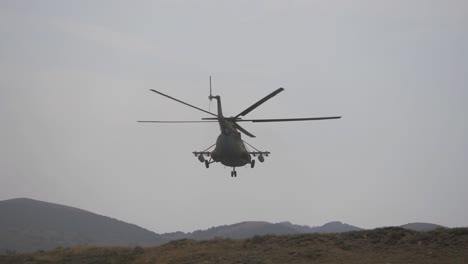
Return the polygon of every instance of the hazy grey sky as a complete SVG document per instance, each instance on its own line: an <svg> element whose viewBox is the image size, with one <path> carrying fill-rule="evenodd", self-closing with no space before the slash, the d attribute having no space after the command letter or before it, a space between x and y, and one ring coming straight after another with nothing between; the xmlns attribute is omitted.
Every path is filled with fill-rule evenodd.
<svg viewBox="0 0 468 264"><path fill-rule="evenodd" d="M468 1L425 0L292 1L4 1L0 2L0 145L0 200L27 197L78 207L139 225L157 232L186 231L249 220L284 221L312 225L338 220L366 228L424 221L450 226L468 226L468 118ZM217 124L165 125L136 123L136 120L198 119L206 115L147 91L157 89L207 109L208 75L213 75L214 92L221 95L225 113L233 116L278 87L285 87L285 91L250 114L250 118L343 115L341 120L295 123L244 124L258 138L246 140L258 148L272 152L271 157L254 169L240 167L237 178L230 178L230 170L217 163L208 170L190 153L213 144L219 132Z"/></svg>

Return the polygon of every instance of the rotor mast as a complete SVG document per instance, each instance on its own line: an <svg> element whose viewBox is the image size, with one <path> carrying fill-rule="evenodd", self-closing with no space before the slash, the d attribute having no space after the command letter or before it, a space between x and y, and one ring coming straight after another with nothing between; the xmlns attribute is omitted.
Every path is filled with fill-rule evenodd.
<svg viewBox="0 0 468 264"><path fill-rule="evenodd" d="M210 94L208 98L211 102L212 99L216 99L217 103L217 112L218 118L223 118L222 108L221 103L221 99L219 95L215 96L212 95L212 85L211 76L209 76Z"/></svg>
<svg viewBox="0 0 468 264"><path fill-rule="evenodd" d="M217 118L220 128L221 133L225 134L229 134L232 131L238 132L229 123L224 117L223 114L222 107L221 98L219 95L213 96L212 93L212 87L211 76L209 77L210 89L210 93L209 97L208 97L210 101L214 99L216 99L217 105Z"/></svg>

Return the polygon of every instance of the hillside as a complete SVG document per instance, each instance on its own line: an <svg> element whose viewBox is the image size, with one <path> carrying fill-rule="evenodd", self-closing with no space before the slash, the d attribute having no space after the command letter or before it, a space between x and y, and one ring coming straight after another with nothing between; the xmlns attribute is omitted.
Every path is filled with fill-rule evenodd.
<svg viewBox="0 0 468 264"><path fill-rule="evenodd" d="M252 237L256 235L262 235L273 234L277 235L302 233L297 230L293 228L279 224L273 224L268 222L258 221L245 221L247 222L235 223L237 224L219 226L210 228L206 230L198 230L191 233L186 233L182 236L179 232L179 235L177 239L185 238L186 239L201 240L205 240L214 238L218 237L236 239L247 238ZM163 234L163 236L169 240L173 240L170 234Z"/></svg>
<svg viewBox="0 0 468 264"><path fill-rule="evenodd" d="M276 224L258 221L250 221L214 227L204 230L199 230L189 233L177 232L160 235L137 226L77 208L25 198L20 198L0 201L0 248L0 253L8 251L27 252L50 249L57 247L65 247L81 245L108 246L130 246L134 245L149 246L156 246L169 241L180 239L205 240L219 237L236 239L247 238L257 235L275 234L275 235L303 233L308 232L339 232L357 230L357 228L338 222L333 222L320 227L312 227L295 225L288 222L284 222Z"/></svg>
<svg viewBox="0 0 468 264"><path fill-rule="evenodd" d="M263 221L244 221L246 222L236 223L236 224L213 227L206 230L198 230L191 233L182 233L182 232L163 234L161 235L167 240L182 239L205 240L218 237L235 239L248 238L258 235L266 235L270 234L277 235L307 233L337 233L361 230L363 229L339 222L331 222L322 226L314 227L296 225L289 222L271 223Z"/></svg>
<svg viewBox="0 0 468 264"><path fill-rule="evenodd" d="M122 246L141 245L157 245L164 242L160 236L143 228L114 219L96 214L83 210L71 207L23 198L0 201L0 252L7 250L13 250L23 252L41 249L49 249L61 246L90 245Z"/></svg>
<svg viewBox="0 0 468 264"><path fill-rule="evenodd" d="M81 245L98 246L156 246L171 241L180 239L205 240L216 238L242 239L262 235L277 235L311 233L338 233L362 230L361 228L339 222L331 222L321 226L311 227L304 225L296 225L289 222L273 223L261 221L249 221L228 225L219 226L187 233L180 232L166 233L160 235L137 226L114 219L76 208L24 198L0 201L0 254L7 251L26 252ZM413 223L402 226L405 228L420 231L432 230L441 226L425 223Z"/></svg>
<svg viewBox="0 0 468 264"><path fill-rule="evenodd" d="M428 223L410 223L401 226L402 228L417 231L430 231L434 230L438 228L446 228L444 226Z"/></svg>
<svg viewBox="0 0 468 264"><path fill-rule="evenodd" d="M280 224L286 226L287 226L300 232L301 233L339 233L346 232L363 230L364 229L337 221L333 221L335 222L330 222L325 224L322 226L311 227L304 225L296 225L289 222L282 222L278 224Z"/></svg>
<svg viewBox="0 0 468 264"><path fill-rule="evenodd" d="M428 232L420 232L394 227L371 230L358 231L339 234L303 234L276 236L256 236L252 238L240 240L216 239L205 241L183 240L173 241L158 247L148 248L135 247L131 248L113 248L83 247L58 249L46 252L39 252L32 254L23 254L8 256L0 256L0 264L27 263L68 263L72 264L101 263L161 263L272 263L345 263L349 264L384 263L442 264L446 263L455 264L465 263L468 258L468 228L446 229L439 229Z"/></svg>

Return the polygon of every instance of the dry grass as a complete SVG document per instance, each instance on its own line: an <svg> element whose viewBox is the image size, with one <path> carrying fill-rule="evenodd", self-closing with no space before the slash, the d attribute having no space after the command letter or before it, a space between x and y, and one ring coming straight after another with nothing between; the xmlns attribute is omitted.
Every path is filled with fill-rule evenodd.
<svg viewBox="0 0 468 264"><path fill-rule="evenodd" d="M179 240L168 243L158 247L144 248L79 247L58 249L50 251L31 254L21 254L13 256L0 256L0 263L132 263L138 264L149 263L297 263L442 263L468 263L468 229L441 229L430 232L418 232L406 230L399 228L383 228L367 231L362 231L339 234L307 234L280 236L263 236L242 240L216 239L204 241Z"/></svg>

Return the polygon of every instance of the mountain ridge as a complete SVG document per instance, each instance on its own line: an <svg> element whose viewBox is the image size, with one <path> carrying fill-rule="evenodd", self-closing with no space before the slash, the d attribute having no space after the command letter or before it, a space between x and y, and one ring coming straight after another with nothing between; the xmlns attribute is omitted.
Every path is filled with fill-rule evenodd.
<svg viewBox="0 0 468 264"><path fill-rule="evenodd" d="M245 221L228 225L222 225L186 233L180 231L160 234L151 231L136 225L74 207L26 198L16 198L8 200L0 201L0 253L10 250L24 252L80 245L109 246L156 246L178 239L205 240L219 238L242 239L266 235L282 235L312 233L338 233L363 230L364 229L337 221L330 222L320 226L311 227L306 225L298 225L287 222L272 223L264 221ZM412 223L400 226L404 228L427 231L442 227L438 225L426 223Z"/></svg>
<svg viewBox="0 0 468 264"><path fill-rule="evenodd" d="M88 245L107 245L120 246L143 245L141 246L160 244L166 242L157 234L133 224L128 223L109 217L100 215L81 209L58 204L40 201L27 198L18 198L0 202L0 252L8 249L20 251L31 251L39 249L49 249L61 246Z"/></svg>

